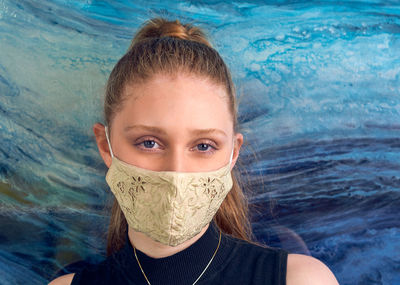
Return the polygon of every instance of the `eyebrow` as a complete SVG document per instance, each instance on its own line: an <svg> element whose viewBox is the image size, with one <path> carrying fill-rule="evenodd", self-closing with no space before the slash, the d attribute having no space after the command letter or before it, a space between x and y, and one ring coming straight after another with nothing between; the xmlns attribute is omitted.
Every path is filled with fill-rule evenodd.
<svg viewBox="0 0 400 285"><path fill-rule="evenodd" d="M124 128L124 132L127 132L133 129L145 130L163 135L167 135L166 131L160 128L152 126L140 125L131 125L133 126L128 126ZM227 137L227 134L223 131L219 129L214 128L211 128L207 129L193 129L189 132L193 135L197 135L197 136L201 135L218 134L222 135L226 137Z"/></svg>
<svg viewBox="0 0 400 285"><path fill-rule="evenodd" d="M158 133L164 135L168 134L164 131L164 130L157 127L148 126L144 125L131 125L133 126L128 126L124 128L124 132L127 132L133 129L136 129L150 131L156 133Z"/></svg>
<svg viewBox="0 0 400 285"><path fill-rule="evenodd" d="M213 128L209 128L211 129L194 129L190 131L191 134L196 135L204 135L215 134L219 134L224 136L227 137L227 134L223 131L219 129Z"/></svg>

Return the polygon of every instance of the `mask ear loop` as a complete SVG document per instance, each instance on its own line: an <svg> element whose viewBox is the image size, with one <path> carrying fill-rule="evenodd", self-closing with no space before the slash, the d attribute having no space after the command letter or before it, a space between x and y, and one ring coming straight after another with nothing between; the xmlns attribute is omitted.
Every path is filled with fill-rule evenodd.
<svg viewBox="0 0 400 285"><path fill-rule="evenodd" d="M233 142L233 146L232 151L230 156L229 165L231 165L233 156L234 148L234 140Z"/></svg>
<svg viewBox="0 0 400 285"><path fill-rule="evenodd" d="M105 126L105 132L109 148L111 156L114 157L111 146L108 134L108 128L109 127Z"/></svg>

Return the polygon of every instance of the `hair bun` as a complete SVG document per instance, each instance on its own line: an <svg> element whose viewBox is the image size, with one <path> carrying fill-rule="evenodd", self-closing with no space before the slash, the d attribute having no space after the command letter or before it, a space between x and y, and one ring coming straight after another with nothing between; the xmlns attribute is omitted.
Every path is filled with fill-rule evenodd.
<svg viewBox="0 0 400 285"><path fill-rule="evenodd" d="M173 37L198 42L206 45L212 47L205 34L201 29L190 24L183 24L178 20L172 21L162 18L154 18L145 22L144 24L134 37L132 41L131 46L141 41L152 38Z"/></svg>

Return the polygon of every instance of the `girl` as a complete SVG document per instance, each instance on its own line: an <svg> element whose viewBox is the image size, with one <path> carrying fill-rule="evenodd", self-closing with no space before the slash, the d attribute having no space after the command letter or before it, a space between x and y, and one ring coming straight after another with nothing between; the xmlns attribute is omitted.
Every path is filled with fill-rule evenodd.
<svg viewBox="0 0 400 285"><path fill-rule="evenodd" d="M145 23L135 36L129 49L112 70L107 84L104 108L106 127L98 122L93 128L100 154L108 168L106 180L115 197L108 234L107 259L100 263L86 266L74 274L68 274L53 280L50 284L270 284L337 284L335 277L325 265L312 257L288 253L281 249L260 246L253 242L246 200L238 184L234 169L243 141L243 136L238 130L235 90L229 71L221 57L211 46L201 29L188 24L156 18Z"/></svg>

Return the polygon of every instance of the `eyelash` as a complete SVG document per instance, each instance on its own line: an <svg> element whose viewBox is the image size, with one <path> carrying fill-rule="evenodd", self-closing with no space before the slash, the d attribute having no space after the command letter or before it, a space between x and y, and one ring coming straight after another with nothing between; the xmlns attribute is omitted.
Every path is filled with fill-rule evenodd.
<svg viewBox="0 0 400 285"><path fill-rule="evenodd" d="M196 145L197 148L198 146L203 144L209 146L210 148L210 150L206 151L200 151L199 149L199 152L209 155L207 154L213 154L217 149L213 144L208 141L209 142L201 142Z"/></svg>
<svg viewBox="0 0 400 285"><path fill-rule="evenodd" d="M197 144L196 147L203 144L209 146L210 150L205 151L201 151L199 150L200 153L203 153L207 155L209 154L213 154L217 149L217 147L210 141L204 141ZM159 145L156 140L148 138L146 138L140 142L135 144L135 146L143 150L151 152L155 152L157 150L153 150L152 148L145 148L143 144L148 141L150 141L154 142Z"/></svg>

